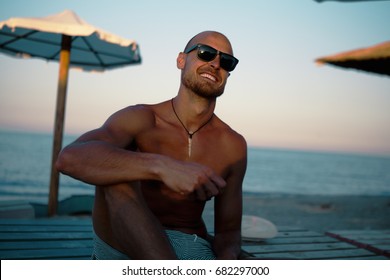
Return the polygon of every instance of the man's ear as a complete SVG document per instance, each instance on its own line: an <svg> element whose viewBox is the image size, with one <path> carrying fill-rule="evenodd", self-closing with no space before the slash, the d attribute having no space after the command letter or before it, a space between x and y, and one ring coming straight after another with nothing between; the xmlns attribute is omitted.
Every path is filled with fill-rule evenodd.
<svg viewBox="0 0 390 280"><path fill-rule="evenodd" d="M182 52L180 52L177 58L177 68L180 69L184 69L185 63L185 56L187 55Z"/></svg>

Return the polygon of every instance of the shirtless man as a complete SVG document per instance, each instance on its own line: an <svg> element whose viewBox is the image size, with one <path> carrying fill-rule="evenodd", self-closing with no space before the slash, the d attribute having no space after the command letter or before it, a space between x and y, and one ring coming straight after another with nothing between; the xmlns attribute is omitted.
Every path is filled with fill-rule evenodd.
<svg viewBox="0 0 390 280"><path fill-rule="evenodd" d="M207 31L197 35L190 40L184 51L178 54L177 66L181 71L181 82L177 97L159 104L130 106L115 113L99 128L86 133L73 143L63 149L57 161L58 170L77 179L96 186L95 201L93 212L93 225L96 236L94 258L164 259L186 258L193 259L202 258L237 259L240 253L242 204L242 183L246 169L247 147L244 138L234 131L214 114L217 97L223 94L228 77L238 62L234 57L230 42L222 33ZM215 198L214 208L215 214L214 238L209 243L206 227L201 217L206 201Z"/></svg>

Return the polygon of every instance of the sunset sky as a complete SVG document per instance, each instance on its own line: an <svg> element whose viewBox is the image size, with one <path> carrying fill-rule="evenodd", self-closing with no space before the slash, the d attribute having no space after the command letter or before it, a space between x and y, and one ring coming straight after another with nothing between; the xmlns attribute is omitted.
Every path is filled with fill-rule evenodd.
<svg viewBox="0 0 390 280"><path fill-rule="evenodd" d="M193 35L205 30L216 30L222 32L231 40L235 55L240 61L236 69L229 78L225 93L218 101L216 114L246 138L250 146L367 153L390 155L390 77L328 66L317 66L314 61L318 57L369 46L390 40L390 1L353 2L349 3L331 2L318 3L312 0L293 1L289 0L195 1L176 0L114 1L100 1L0 0L0 22L13 17L41 17L58 13L66 9L72 10L89 23L125 38L136 40L140 46L142 64L109 71L99 74L71 70L69 79L65 133L77 135L100 126L114 112L129 105L141 103L157 103L171 98L177 94L181 73L176 67L176 57ZM58 76L58 63L35 59L17 59L0 53L0 129L25 130L52 133Z"/></svg>

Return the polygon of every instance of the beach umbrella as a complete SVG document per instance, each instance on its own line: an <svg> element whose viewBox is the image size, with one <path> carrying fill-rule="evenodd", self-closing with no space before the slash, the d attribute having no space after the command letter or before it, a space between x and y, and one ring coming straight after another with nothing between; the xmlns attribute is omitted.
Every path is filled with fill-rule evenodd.
<svg viewBox="0 0 390 280"><path fill-rule="evenodd" d="M329 64L334 65L340 67L348 68L352 68L364 71L390 76L390 41L388 41L383 43L368 47L344 52L337 54L323 57L316 59L316 62L320 64Z"/></svg>
<svg viewBox="0 0 390 280"><path fill-rule="evenodd" d="M51 61L59 61L59 78L57 92L57 98L54 131L50 183L48 207L49 216L55 215L58 203L58 195L59 173L53 166L62 147L63 128L69 67L75 67L87 71L100 71L111 69L141 62L138 45L135 41L122 38L95 27L89 24L76 15L73 11L66 10L61 13L40 18L13 18L0 22L0 52L17 57L34 57L41 58Z"/></svg>

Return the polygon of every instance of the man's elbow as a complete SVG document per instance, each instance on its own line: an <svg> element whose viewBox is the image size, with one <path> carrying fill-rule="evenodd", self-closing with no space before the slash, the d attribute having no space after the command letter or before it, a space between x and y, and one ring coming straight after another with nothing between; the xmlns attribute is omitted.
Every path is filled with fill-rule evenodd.
<svg viewBox="0 0 390 280"><path fill-rule="evenodd" d="M59 154L55 163L55 167L57 170L58 171L64 174L71 174L72 170L72 167L76 166L74 161L75 161L73 153L71 152L69 148L64 148Z"/></svg>

